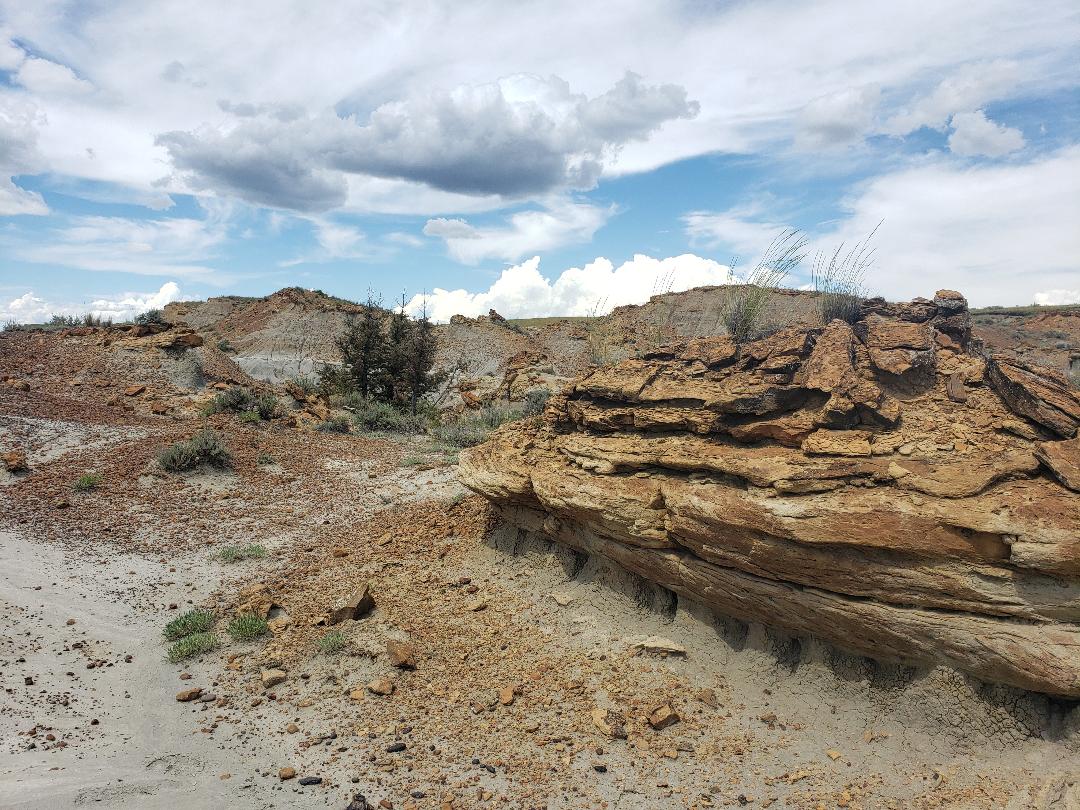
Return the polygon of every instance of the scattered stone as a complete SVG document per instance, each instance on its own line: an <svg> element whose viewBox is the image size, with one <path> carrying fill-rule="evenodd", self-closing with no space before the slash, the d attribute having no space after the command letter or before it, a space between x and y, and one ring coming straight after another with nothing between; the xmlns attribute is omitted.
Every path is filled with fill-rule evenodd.
<svg viewBox="0 0 1080 810"><path fill-rule="evenodd" d="M669 655L684 657L688 654L686 648L667 638L656 636L651 636L643 641L635 643L632 647L634 654L644 653L655 654L665 657Z"/></svg>
<svg viewBox="0 0 1080 810"><path fill-rule="evenodd" d="M0 455L7 471L13 473L24 472L28 469L26 452L18 450L13 450Z"/></svg>
<svg viewBox="0 0 1080 810"><path fill-rule="evenodd" d="M393 693L395 688L394 683L388 678L382 677L373 680L367 684L367 690L374 694L382 696L387 696Z"/></svg>
<svg viewBox="0 0 1080 810"><path fill-rule="evenodd" d="M299 728L297 724L290 722L286 727L286 733L293 734L298 732Z"/></svg>
<svg viewBox="0 0 1080 810"><path fill-rule="evenodd" d="M180 691L176 694L175 699L179 702L188 702L193 701L200 697L203 691L201 687L194 687Z"/></svg>
<svg viewBox="0 0 1080 810"><path fill-rule="evenodd" d="M260 674L260 679L264 688L270 688L285 681L287 677L287 673L279 669L263 669Z"/></svg>
<svg viewBox="0 0 1080 810"><path fill-rule="evenodd" d="M680 717L670 704L665 704L653 709L649 714L647 719L651 727L655 730L662 730L680 721Z"/></svg>
<svg viewBox="0 0 1080 810"><path fill-rule="evenodd" d="M287 766L280 769L278 775L280 780L284 781L292 779L296 776L296 770L292 767Z"/></svg>
<svg viewBox="0 0 1080 810"><path fill-rule="evenodd" d="M312 776L310 777L304 777L299 779L298 783L302 786L312 786L319 785L323 782L322 777Z"/></svg>
<svg viewBox="0 0 1080 810"><path fill-rule="evenodd" d="M476 600L467 604L466 607L467 611L476 612L482 611L487 608L487 603L482 600Z"/></svg>
<svg viewBox="0 0 1080 810"><path fill-rule="evenodd" d="M590 717L595 727L604 734L613 739L627 739L623 716L612 709L603 709L598 707L592 710Z"/></svg>
<svg viewBox="0 0 1080 810"><path fill-rule="evenodd" d="M124 393L126 396L131 397L137 396L142 393L146 391L146 385L133 385L125 388Z"/></svg>
<svg viewBox="0 0 1080 810"><path fill-rule="evenodd" d="M499 692L499 701L501 705L507 706L512 705L515 699L515 688L511 686L502 688Z"/></svg>
<svg viewBox="0 0 1080 810"><path fill-rule="evenodd" d="M826 751L826 753L830 760L835 761L841 758L842 754L838 751L834 749L830 749Z"/></svg>
<svg viewBox="0 0 1080 810"><path fill-rule="evenodd" d="M555 592L551 594L554 601L560 606L567 606L573 602L574 598L572 594L561 592Z"/></svg>
<svg viewBox="0 0 1080 810"><path fill-rule="evenodd" d="M352 799L345 809L346 810L369 810L370 806L364 795L357 793L359 794L354 794Z"/></svg>
<svg viewBox="0 0 1080 810"><path fill-rule="evenodd" d="M407 746L404 742L396 742L386 746L385 751L388 753L396 753L400 752L405 751Z"/></svg>
<svg viewBox="0 0 1080 810"><path fill-rule="evenodd" d="M327 625L335 625L350 620L360 619L372 610L375 606L375 602L368 585L364 584L338 603L329 613L326 620Z"/></svg>
<svg viewBox="0 0 1080 810"><path fill-rule="evenodd" d="M392 666L403 669L415 670L417 666L417 652L415 646L409 642L390 639L386 643L386 647L389 660Z"/></svg>

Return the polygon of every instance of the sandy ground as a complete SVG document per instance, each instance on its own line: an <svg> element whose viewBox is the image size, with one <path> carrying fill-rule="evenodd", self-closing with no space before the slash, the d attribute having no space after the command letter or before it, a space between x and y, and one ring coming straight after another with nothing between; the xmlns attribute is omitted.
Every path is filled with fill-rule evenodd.
<svg viewBox="0 0 1080 810"><path fill-rule="evenodd" d="M719 618L610 566L492 524L482 500L464 495L446 456L418 442L331 435L218 420L236 458L233 471L177 476L154 475L152 449L196 424L163 422L156 429L0 416L4 434L31 449L29 477L0 476L0 751L0 807L210 808L345 807L360 792L374 806L416 810L485 807L618 810L725 807L868 808L991 808L1069 810L1079 803L1080 714L1074 705L976 683L947 669L913 670L841 654L811 639L796 639ZM197 604L219 614L223 647L185 664L166 663L161 632L166 620ZM273 636L238 645L222 632L244 585L265 583L291 623ZM362 582L374 589L376 610L339 626L347 642L340 654L319 653L320 613ZM269 557L226 566L213 555L225 544L253 541L266 545ZM69 479L104 458L101 491L75 495ZM415 670L393 667L385 646L390 640L409 641L417 650ZM599 729L592 714L610 709L623 716L625 740ZM664 704L677 711L679 722L656 730L646 718ZM200 687L215 699L181 704L174 696L186 687ZM667 655L638 651L637 644L656 636L675 648ZM364 687L378 677L392 681L392 695L376 696ZM267 689L260 673L282 667L287 680ZM279 779L283 767L296 768L296 779ZM255 463L267 451L275 463Z"/></svg>

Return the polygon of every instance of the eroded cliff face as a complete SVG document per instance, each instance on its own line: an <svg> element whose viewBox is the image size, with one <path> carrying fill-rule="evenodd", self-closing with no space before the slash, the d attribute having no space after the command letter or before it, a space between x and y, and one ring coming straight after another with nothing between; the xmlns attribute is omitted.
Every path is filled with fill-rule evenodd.
<svg viewBox="0 0 1080 810"><path fill-rule="evenodd" d="M1060 375L1005 359L985 359L972 349L966 303L960 294L941 290L934 299L896 305L870 300L856 325L835 321L822 329L791 328L738 348L726 336L695 340L588 374L551 401L543 419L512 424L461 457L462 481L495 503L506 519L589 553L605 555L628 569L730 616L825 639L851 652L908 663L946 663L980 678L1058 695L1080 698L1080 399Z"/></svg>

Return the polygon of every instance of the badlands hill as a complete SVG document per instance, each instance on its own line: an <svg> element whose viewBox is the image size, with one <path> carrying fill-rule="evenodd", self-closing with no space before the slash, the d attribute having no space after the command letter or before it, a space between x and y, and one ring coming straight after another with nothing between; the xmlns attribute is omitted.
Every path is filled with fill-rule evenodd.
<svg viewBox="0 0 1080 810"><path fill-rule="evenodd" d="M457 407L508 397L516 402L531 387L558 388L586 371L594 362L617 362L677 339L723 334L719 318L725 292L723 287L703 287L681 292L656 295L645 304L625 306L599 318L550 318L507 320L495 312L475 318L457 316L439 327L439 367L450 372L444 407ZM349 317L360 311L360 304L294 286L261 298L229 296L167 305L166 319L199 332L208 345L224 345L233 361L248 375L277 384L293 377L313 374L321 364L338 362L334 341L342 333ZM1080 374L1080 308L1076 307L991 308L972 312L973 344L1066 373ZM820 321L815 293L778 289L769 302L763 320L775 326L814 326Z"/></svg>

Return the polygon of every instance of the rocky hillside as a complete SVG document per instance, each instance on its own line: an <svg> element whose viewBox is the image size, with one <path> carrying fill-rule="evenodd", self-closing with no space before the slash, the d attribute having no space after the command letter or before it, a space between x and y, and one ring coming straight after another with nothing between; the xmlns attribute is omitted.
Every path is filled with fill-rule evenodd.
<svg viewBox="0 0 1080 810"><path fill-rule="evenodd" d="M896 305L870 300L854 326L837 320L823 328L791 327L741 347L718 336L680 342L587 374L551 401L543 419L512 424L461 458L462 481L494 502L506 520L590 554L596 554L728 616L822 638L852 652L915 665L944 663L988 681L1064 696L1080 697L1080 398L1063 376L1001 355L987 359L972 348L970 316L962 296L943 290L933 299Z"/></svg>

